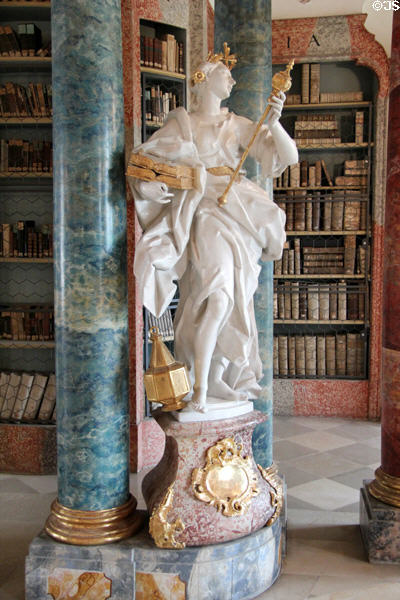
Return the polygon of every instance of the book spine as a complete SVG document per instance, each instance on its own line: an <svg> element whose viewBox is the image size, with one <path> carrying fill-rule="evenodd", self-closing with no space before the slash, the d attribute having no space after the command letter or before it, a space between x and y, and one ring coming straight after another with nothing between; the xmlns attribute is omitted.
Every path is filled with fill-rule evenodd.
<svg viewBox="0 0 400 600"><path fill-rule="evenodd" d="M336 334L336 374L339 376L346 376L346 334Z"/></svg>
<svg viewBox="0 0 400 600"><path fill-rule="evenodd" d="M320 100L320 63L314 63L310 65L310 103L318 104Z"/></svg>
<svg viewBox="0 0 400 600"><path fill-rule="evenodd" d="M326 376L326 347L325 336L321 335L317 335L317 374L320 378Z"/></svg>
<svg viewBox="0 0 400 600"><path fill-rule="evenodd" d="M291 288L291 310L292 316L291 318L295 320L299 320L300 318L299 307L299 282L293 282Z"/></svg>
<svg viewBox="0 0 400 600"><path fill-rule="evenodd" d="M328 377L336 375L336 341L334 335L327 335L325 339L326 349L326 374Z"/></svg>
<svg viewBox="0 0 400 600"><path fill-rule="evenodd" d="M338 285L338 319L342 321L347 320L347 286L345 281L341 280Z"/></svg>
<svg viewBox="0 0 400 600"><path fill-rule="evenodd" d="M296 369L295 346L295 337L293 336L288 336L288 373L289 377L295 377L296 375Z"/></svg>
<svg viewBox="0 0 400 600"><path fill-rule="evenodd" d="M288 340L287 336L283 335L278 335L278 350L279 372L280 376L288 376Z"/></svg>
<svg viewBox="0 0 400 600"><path fill-rule="evenodd" d="M274 335L273 342L273 373L274 377L280 376L279 375L279 362L278 357L279 353L278 342L278 337Z"/></svg>
<svg viewBox="0 0 400 600"><path fill-rule="evenodd" d="M310 64L306 63L302 63L302 71L301 94L302 104L308 104L310 101L309 89L310 85Z"/></svg>
<svg viewBox="0 0 400 600"><path fill-rule="evenodd" d="M304 335L305 349L305 372L307 376L315 377L317 372L317 363L316 340L316 335Z"/></svg>
<svg viewBox="0 0 400 600"><path fill-rule="evenodd" d="M354 274L355 272L356 245L356 235L346 235L344 242L344 273L349 274Z"/></svg>
<svg viewBox="0 0 400 600"><path fill-rule="evenodd" d="M308 288L308 320L319 320L319 305L318 284L311 284Z"/></svg>
<svg viewBox="0 0 400 600"><path fill-rule="evenodd" d="M346 359L346 372L347 376L352 376L352 377L356 376L357 341L356 342L357 335L352 333L347 333Z"/></svg>
<svg viewBox="0 0 400 600"><path fill-rule="evenodd" d="M319 231L320 229L320 193L316 192L313 197L312 223L312 230L315 231Z"/></svg>
<svg viewBox="0 0 400 600"><path fill-rule="evenodd" d="M306 372L305 369L305 344L304 337L300 335L295 335L295 352L296 370L297 376L304 376Z"/></svg>

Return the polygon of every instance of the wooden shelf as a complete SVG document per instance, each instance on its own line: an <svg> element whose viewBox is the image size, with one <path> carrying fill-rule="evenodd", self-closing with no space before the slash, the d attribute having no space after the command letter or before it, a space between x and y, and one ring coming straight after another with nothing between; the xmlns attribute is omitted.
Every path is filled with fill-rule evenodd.
<svg viewBox="0 0 400 600"><path fill-rule="evenodd" d="M160 69L148 67L140 67L140 71L144 73L152 74L153 75L164 76L169 78L173 78L181 80L185 80L186 79L186 75L181 73L172 72Z"/></svg>
<svg viewBox="0 0 400 600"><path fill-rule="evenodd" d="M51 2L48 0L43 2L35 0L29 1L23 0L19 1L15 0L7 1L3 0L0 4L0 9L7 8L42 8L47 9L51 8Z"/></svg>
<svg viewBox="0 0 400 600"><path fill-rule="evenodd" d="M284 105L284 110L297 110L301 109L305 110L314 109L326 109L335 108L368 107L373 104L369 101L349 101L347 102L319 103L316 103Z"/></svg>
<svg viewBox="0 0 400 600"><path fill-rule="evenodd" d="M343 274L340 273L336 274L292 274L278 275L274 274L274 279L365 279L365 274Z"/></svg>
<svg viewBox="0 0 400 600"><path fill-rule="evenodd" d="M274 324L314 324L319 325L317 324L332 325L364 325L367 323L363 320L336 320L332 319L326 320L317 320L295 319L274 319Z"/></svg>
<svg viewBox="0 0 400 600"><path fill-rule="evenodd" d="M25 257L0 257L0 262L9 263L53 263L54 261L55 260L51 257L33 258Z"/></svg>
<svg viewBox="0 0 400 600"><path fill-rule="evenodd" d="M327 150L339 150L361 148L365 148L371 146L372 148L373 143L369 144L368 142L359 143L351 142L342 142L344 143L329 145L320 145L314 144L299 146L297 146L298 151L307 150L314 150L314 149L318 150L322 149Z"/></svg>
<svg viewBox="0 0 400 600"><path fill-rule="evenodd" d="M12 72L17 69L23 71L51 71L52 57L41 57L37 56L33 57L5 56L0 56L0 68L7 72Z"/></svg>
<svg viewBox="0 0 400 600"><path fill-rule="evenodd" d="M6 125L4 126L11 125L52 125L52 118L42 117L0 117L0 125Z"/></svg>
<svg viewBox="0 0 400 600"><path fill-rule="evenodd" d="M330 230L328 231L286 231L286 236L324 236L341 235L339 236L348 235L362 235L366 236L368 231L364 230Z"/></svg>
<svg viewBox="0 0 400 600"><path fill-rule="evenodd" d="M366 191L367 186L310 186L292 187L283 187L273 188L273 192L288 191L301 191L312 190L316 191L325 190L350 190L354 191L355 190Z"/></svg>
<svg viewBox="0 0 400 600"><path fill-rule="evenodd" d="M22 179L31 178L46 179L50 179L53 177L53 173L43 172L0 172L0 178L5 179Z"/></svg>
<svg viewBox="0 0 400 600"><path fill-rule="evenodd" d="M0 339L0 348L5 348L28 349L50 349L55 348L55 341L48 341L40 340L36 341L26 340L18 340Z"/></svg>

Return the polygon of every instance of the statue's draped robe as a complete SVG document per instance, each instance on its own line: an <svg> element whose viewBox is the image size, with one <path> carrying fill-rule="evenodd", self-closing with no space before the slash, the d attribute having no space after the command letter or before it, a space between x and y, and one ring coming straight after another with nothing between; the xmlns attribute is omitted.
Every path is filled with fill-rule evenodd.
<svg viewBox="0 0 400 600"><path fill-rule="evenodd" d="M211 374L217 372L228 397L247 398L255 397L260 389L257 382L262 376L253 301L260 271L259 260L272 260L280 258L285 238L284 226L285 215L265 191L243 176L234 183L229 193L227 204L220 208L217 199L222 195L230 176L215 176L205 170L210 167L227 166L235 168L254 131L255 123L222 109L220 116L203 118L199 113L188 114L182 107L170 113L166 124L147 141L135 150L165 162L188 165L196 168L196 190L168 190L175 194L170 202L162 204L162 198L149 197L145 182L134 181L133 189L138 217L144 233L136 248L135 271L144 306L157 316L162 314L172 299L176 290L175 280L179 281L179 305L174 322L176 359L186 363L193 379L195 350L194 345L195 333L203 318L208 297L215 291L222 291L229 300L218 334L217 344L213 355ZM264 125L249 153L261 163L263 174L268 177L278 177L287 166L281 163L272 136ZM213 376L209 376L208 395L221 398L221 384L213 391Z"/></svg>

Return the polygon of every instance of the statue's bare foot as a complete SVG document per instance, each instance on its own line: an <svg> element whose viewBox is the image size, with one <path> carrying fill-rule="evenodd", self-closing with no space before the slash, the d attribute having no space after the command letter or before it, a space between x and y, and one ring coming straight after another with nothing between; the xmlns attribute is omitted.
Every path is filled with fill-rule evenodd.
<svg viewBox="0 0 400 600"><path fill-rule="evenodd" d="M207 404L206 399L207 395L207 391L202 388L198 388L193 390L192 400L188 404L192 410L199 412L203 412L203 413L207 412Z"/></svg>

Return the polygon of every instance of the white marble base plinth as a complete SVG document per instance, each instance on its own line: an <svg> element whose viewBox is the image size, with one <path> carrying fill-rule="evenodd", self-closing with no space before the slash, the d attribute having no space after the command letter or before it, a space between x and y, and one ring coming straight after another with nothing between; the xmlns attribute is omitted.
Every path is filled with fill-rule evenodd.
<svg viewBox="0 0 400 600"><path fill-rule="evenodd" d="M183 423L210 421L213 421L232 418L252 412L254 409L253 402L245 400L246 401L224 401L213 398L207 398L207 412L201 412L190 410L188 407L179 411L174 411L171 413L176 420Z"/></svg>

